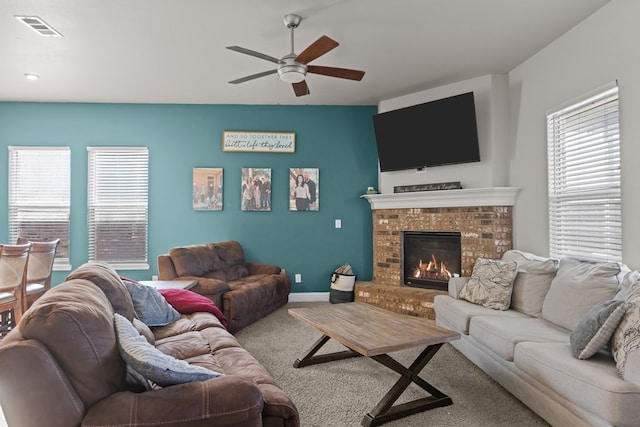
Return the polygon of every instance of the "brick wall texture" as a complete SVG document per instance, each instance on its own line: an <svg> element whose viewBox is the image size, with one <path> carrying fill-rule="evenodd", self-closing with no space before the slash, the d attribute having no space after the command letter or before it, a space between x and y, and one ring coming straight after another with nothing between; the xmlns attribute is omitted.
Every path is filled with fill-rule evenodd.
<svg viewBox="0 0 640 427"><path fill-rule="evenodd" d="M512 206L492 206L486 207L423 208L405 209L381 209L373 211L373 244L374 250L373 283L401 286L401 237L402 231L456 231L461 233L461 264L462 276L470 276L476 259L480 257L498 259L507 251L512 248Z"/></svg>
<svg viewBox="0 0 640 427"><path fill-rule="evenodd" d="M446 294L446 291L441 291L403 286L401 279L401 239L402 231L453 231L461 233L461 264L462 276L471 276L475 260L479 257L498 259L507 251L512 248L512 206L507 206L484 207L432 208L398 209L381 209L373 211L373 238L374 254L373 281L356 284L355 293L355 300L369 303L392 311L435 320L433 308L433 297L438 294Z"/></svg>

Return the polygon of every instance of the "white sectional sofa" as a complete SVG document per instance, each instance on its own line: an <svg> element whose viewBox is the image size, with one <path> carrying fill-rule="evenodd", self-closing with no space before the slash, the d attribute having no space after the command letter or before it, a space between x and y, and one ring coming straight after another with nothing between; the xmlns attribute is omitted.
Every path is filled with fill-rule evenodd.
<svg viewBox="0 0 640 427"><path fill-rule="evenodd" d="M468 290L470 278L455 278L449 281L449 294L437 296L434 301L437 325L460 332L461 339L451 343L470 360L553 426L640 426L640 296L640 274L616 263L590 263L564 259L558 262L518 251L508 251L503 258L504 263L516 263L517 267L506 309L489 308L492 304L470 298ZM608 343L604 348L585 360L575 357L589 355L580 351L586 343L571 341L584 340L584 332L597 319L596 325L604 322L603 316L595 313L603 301L613 301L617 318L610 317L603 327L596 327L588 341L589 347L604 339ZM612 353L606 329L612 327L616 345ZM466 298L473 299L474 303L461 298L461 290Z"/></svg>

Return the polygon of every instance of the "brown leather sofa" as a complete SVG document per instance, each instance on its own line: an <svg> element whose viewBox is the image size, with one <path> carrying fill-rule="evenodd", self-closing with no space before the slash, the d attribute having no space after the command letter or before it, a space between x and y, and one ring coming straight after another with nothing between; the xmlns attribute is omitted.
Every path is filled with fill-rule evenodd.
<svg viewBox="0 0 640 427"><path fill-rule="evenodd" d="M198 284L192 290L209 298L221 308L229 323L228 330L233 333L271 313L288 302L291 285L290 279L279 266L252 262L246 262L244 252L239 242L235 241L219 242L172 248L169 253L158 256L158 270L160 280L197 280Z"/></svg>
<svg viewBox="0 0 640 427"><path fill-rule="evenodd" d="M174 323L151 329L136 319L131 297L115 271L105 264L89 263L74 271L65 282L52 288L25 313L18 326L0 342L0 404L10 427L142 426L184 427L193 426L299 426L299 417L296 407L287 395L276 386L272 377L257 360L242 347L213 314L199 313L184 315ZM114 324L114 312L130 320L147 340L164 353L226 375L202 381L192 382L146 391L133 391L125 381L127 367L119 352Z"/></svg>

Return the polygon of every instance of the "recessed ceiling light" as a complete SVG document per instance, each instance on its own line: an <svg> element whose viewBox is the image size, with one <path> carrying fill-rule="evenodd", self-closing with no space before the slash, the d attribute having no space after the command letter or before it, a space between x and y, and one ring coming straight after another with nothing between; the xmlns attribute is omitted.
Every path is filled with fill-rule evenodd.
<svg viewBox="0 0 640 427"><path fill-rule="evenodd" d="M37 16L21 16L15 15L14 17L26 25L40 35L46 37L63 37L60 33Z"/></svg>
<svg viewBox="0 0 640 427"><path fill-rule="evenodd" d="M26 78L29 80L35 81L39 79L41 77L37 74L31 73L25 73L24 76Z"/></svg>

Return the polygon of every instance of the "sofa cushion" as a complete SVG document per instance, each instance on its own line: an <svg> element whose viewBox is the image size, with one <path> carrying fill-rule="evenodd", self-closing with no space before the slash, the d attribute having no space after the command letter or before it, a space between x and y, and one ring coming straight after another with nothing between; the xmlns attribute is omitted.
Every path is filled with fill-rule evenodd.
<svg viewBox="0 0 640 427"><path fill-rule="evenodd" d="M580 359L587 359L605 347L609 342L613 334L623 317L628 307L627 303L620 300L608 300L600 303L593 307L581 321L572 332L570 336L571 349L574 356Z"/></svg>
<svg viewBox="0 0 640 427"><path fill-rule="evenodd" d="M636 270L631 270L626 272L625 273L620 282L619 289L613 299L622 300L628 299L632 297L631 292L640 289L640 272Z"/></svg>
<svg viewBox="0 0 640 427"><path fill-rule="evenodd" d="M176 273L179 277L191 276L200 277L205 277L205 274L214 271L219 270L219 261L214 246L210 244L201 244L188 246L172 248L169 253L174 265Z"/></svg>
<svg viewBox="0 0 640 427"><path fill-rule="evenodd" d="M149 326L148 326L138 319L134 318L132 322L134 326L139 333L140 335L144 336L151 345L155 345L155 337Z"/></svg>
<svg viewBox="0 0 640 427"><path fill-rule="evenodd" d="M483 258L478 258L474 265L471 278L462 288L460 292L460 297L473 303L481 305L492 309L505 310L509 308L511 301L511 295L516 274L517 264L514 262L506 262Z"/></svg>
<svg viewBox="0 0 640 427"><path fill-rule="evenodd" d="M110 302L115 312L122 315L131 321L135 317L135 312L131 297L117 272L107 263L91 261L80 266L69 275L65 280L80 279L85 279L101 289Z"/></svg>
<svg viewBox="0 0 640 427"><path fill-rule="evenodd" d="M569 343L541 343L527 342L516 345L514 360L515 366L548 389L548 394L557 393L577 406L590 412L601 419L606 420L606 425L619 426L638 426L638 402L640 398L640 388L620 378L610 357L602 352L587 360L577 360L572 356Z"/></svg>
<svg viewBox="0 0 640 427"><path fill-rule="evenodd" d="M165 354L148 343L146 339L142 336L138 332L130 321L116 313L113 318L118 339L118 347L121 355L129 367L146 378L163 387L178 384L194 381L202 381L220 376L222 374L197 366L193 366L188 363Z"/></svg>
<svg viewBox="0 0 640 427"><path fill-rule="evenodd" d="M169 253L174 265L176 273L180 277L190 276L203 277L225 281L235 280L248 275L248 271L245 264L245 259L243 250L239 243L235 241L226 241L228 242L212 243L172 248Z"/></svg>
<svg viewBox="0 0 640 427"><path fill-rule="evenodd" d="M141 284L128 279L122 280L131 296L136 314L139 320L148 326L163 326L173 322L180 318L180 313L168 303L158 290L150 286Z"/></svg>
<svg viewBox="0 0 640 427"><path fill-rule="evenodd" d="M90 407L98 401L112 394L124 389L125 365L119 354L113 324L113 309L105 294L88 281L81 279L73 279L52 288L36 301L19 323L20 332L25 339L34 339L40 341L51 353L86 407Z"/></svg>
<svg viewBox="0 0 640 427"><path fill-rule="evenodd" d="M242 278L229 282L230 291L223 295L224 314L230 323L229 331L233 333L245 326L271 313L274 309L287 304L290 287L290 279L285 275L262 274Z"/></svg>
<svg viewBox="0 0 640 427"><path fill-rule="evenodd" d="M542 319L533 317L504 319L493 316L476 316L471 319L469 330L469 335L484 346L488 348L502 358L508 361L512 361L514 357L514 352L517 345L522 342L569 342L569 332Z"/></svg>
<svg viewBox="0 0 640 427"><path fill-rule="evenodd" d="M225 272L225 276L224 280L228 282L236 280L245 277L249 275L242 246L236 241L227 241L225 242L215 243L215 249L220 261L220 268Z"/></svg>
<svg viewBox="0 0 640 427"><path fill-rule="evenodd" d="M559 267L543 303L542 318L569 330L573 330L593 306L600 302L613 298L619 288L618 275L621 269L620 265L616 263L598 263L562 258L559 263Z"/></svg>
<svg viewBox="0 0 640 427"><path fill-rule="evenodd" d="M550 287L558 266L558 261L553 259L540 257L530 253L516 250L510 250L503 255L502 260L508 262L517 262L517 274L514 281L511 304L510 308L527 314L531 316L540 317L542 312L542 308L545 297Z"/></svg>
<svg viewBox="0 0 640 427"><path fill-rule="evenodd" d="M495 310L471 303L465 300L455 299L447 295L437 295L434 299L434 309L436 313L436 322L463 334L468 334L471 319L477 316L496 316L500 318L502 322L507 322L512 318L531 318L527 315L513 310L500 311L502 310Z"/></svg>

